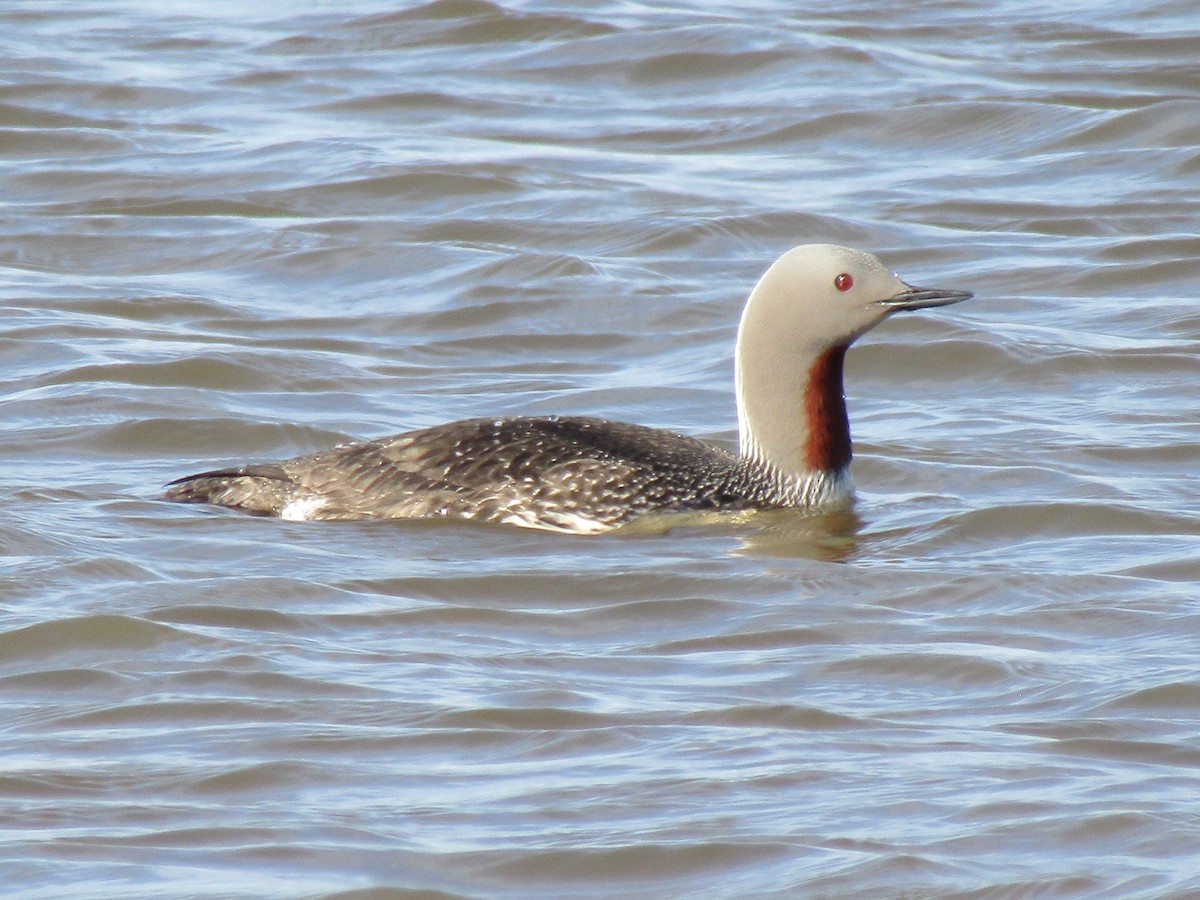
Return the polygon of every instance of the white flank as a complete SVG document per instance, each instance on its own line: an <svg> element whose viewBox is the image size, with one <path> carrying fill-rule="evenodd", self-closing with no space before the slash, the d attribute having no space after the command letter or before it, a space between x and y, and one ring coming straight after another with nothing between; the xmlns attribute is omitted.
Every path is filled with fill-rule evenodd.
<svg viewBox="0 0 1200 900"><path fill-rule="evenodd" d="M290 502L281 509L279 516L282 520L297 521L304 521L312 518L313 514L325 504L324 498L315 497L304 497Z"/></svg>
<svg viewBox="0 0 1200 900"><path fill-rule="evenodd" d="M510 513L500 520L502 524L506 524L529 528L577 534L594 534L609 530L613 527L594 518L578 514L559 512L544 512L539 514L532 510L519 510Z"/></svg>

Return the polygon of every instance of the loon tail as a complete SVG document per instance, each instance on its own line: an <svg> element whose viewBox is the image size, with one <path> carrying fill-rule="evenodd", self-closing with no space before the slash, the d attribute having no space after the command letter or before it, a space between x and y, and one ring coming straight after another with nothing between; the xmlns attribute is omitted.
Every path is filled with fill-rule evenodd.
<svg viewBox="0 0 1200 900"><path fill-rule="evenodd" d="M278 515L299 494L298 486L280 465L269 463L216 470L186 476L169 483L162 495L163 499L176 502L207 503L233 508L260 515Z"/></svg>

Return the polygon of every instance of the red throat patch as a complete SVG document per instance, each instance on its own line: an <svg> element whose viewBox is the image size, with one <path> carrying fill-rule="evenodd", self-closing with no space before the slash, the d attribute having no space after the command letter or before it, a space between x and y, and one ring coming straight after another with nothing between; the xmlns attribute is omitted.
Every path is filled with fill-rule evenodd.
<svg viewBox="0 0 1200 900"><path fill-rule="evenodd" d="M852 453L848 416L844 399L843 376L844 358L849 345L842 345L828 350L819 356L810 369L804 395L804 407L808 428L804 451L805 463L811 471L836 471L846 468L851 461Z"/></svg>

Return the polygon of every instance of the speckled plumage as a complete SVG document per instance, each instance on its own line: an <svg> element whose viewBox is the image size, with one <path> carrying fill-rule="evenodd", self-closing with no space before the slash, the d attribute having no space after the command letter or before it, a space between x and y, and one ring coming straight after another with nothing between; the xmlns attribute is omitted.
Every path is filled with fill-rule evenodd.
<svg viewBox="0 0 1200 900"><path fill-rule="evenodd" d="M699 440L659 429L586 417L526 417L464 420L380 439L358 442L287 460L211 471L179 479L166 487L166 500L210 503L287 519L442 518L465 519L576 533L604 531L650 512L848 505L852 498L850 433L842 386L843 358L850 343L895 311L943 305L969 298L966 292L911 288L867 253L829 245L803 245L783 255L761 278L747 302L738 331L735 365L740 448L737 455Z"/></svg>
<svg viewBox="0 0 1200 900"><path fill-rule="evenodd" d="M170 500L213 503L265 515L318 520L377 518L456 518L575 532L602 531L650 511L740 509L782 505L784 486L760 465L697 439L654 428L593 418L552 416L465 420L372 441L358 442L279 462L209 472L174 481L165 495Z"/></svg>

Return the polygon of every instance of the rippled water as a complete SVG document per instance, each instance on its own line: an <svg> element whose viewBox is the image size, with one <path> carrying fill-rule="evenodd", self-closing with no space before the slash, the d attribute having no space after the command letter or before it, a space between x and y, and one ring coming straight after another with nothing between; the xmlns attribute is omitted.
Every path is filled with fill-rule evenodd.
<svg viewBox="0 0 1200 900"><path fill-rule="evenodd" d="M4 303L0 566L0 868L9 897L370 897L426 891L456 896L1193 896L1200 891L1200 486L1200 227L1200 25L1192 2L832 4L807 13L782 3L485 2L210 5L16 0L0 10L0 286ZM158 502L162 482L208 465L278 457L470 415L556 412L610 416L733 441L731 343L743 299L759 273L786 247L819 239L872 249L913 282L975 290L971 304L891 320L852 351L847 372L860 500L853 517L768 516L671 530L582 538L446 523L289 523Z"/></svg>

